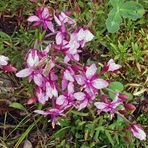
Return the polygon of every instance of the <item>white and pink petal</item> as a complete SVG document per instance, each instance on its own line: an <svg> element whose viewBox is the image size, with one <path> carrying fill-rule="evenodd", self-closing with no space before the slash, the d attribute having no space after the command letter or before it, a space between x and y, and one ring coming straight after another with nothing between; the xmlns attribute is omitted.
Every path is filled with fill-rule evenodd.
<svg viewBox="0 0 148 148"><path fill-rule="evenodd" d="M59 105L63 105L65 101L65 96L61 95L56 99L56 104Z"/></svg>
<svg viewBox="0 0 148 148"><path fill-rule="evenodd" d="M108 87L109 83L108 81L101 79L95 79L92 83L93 87L95 87L97 89L102 89Z"/></svg>
<svg viewBox="0 0 148 148"><path fill-rule="evenodd" d="M88 79L94 76L97 70L97 68L95 64L94 64L90 65L90 66L86 68L86 76Z"/></svg>
<svg viewBox="0 0 148 148"><path fill-rule="evenodd" d="M75 75L75 79L79 85L84 85L85 81L85 78L81 75Z"/></svg>
<svg viewBox="0 0 148 148"><path fill-rule="evenodd" d="M26 68L22 70L17 73L16 74L17 77L23 78L28 76L31 75L32 71L33 73L33 70L29 68Z"/></svg>
<svg viewBox="0 0 148 148"><path fill-rule="evenodd" d="M74 93L74 97L75 99L80 101L84 100L86 96L85 93L81 92L76 92L78 93Z"/></svg>
<svg viewBox="0 0 148 148"><path fill-rule="evenodd" d="M38 17L35 15L31 16L27 19L29 22L35 22L40 21L39 17Z"/></svg>

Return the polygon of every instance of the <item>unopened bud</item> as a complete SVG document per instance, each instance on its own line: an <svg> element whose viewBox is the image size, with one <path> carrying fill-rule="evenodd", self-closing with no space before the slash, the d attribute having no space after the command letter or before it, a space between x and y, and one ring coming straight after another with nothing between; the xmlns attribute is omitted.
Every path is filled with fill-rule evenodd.
<svg viewBox="0 0 148 148"><path fill-rule="evenodd" d="M136 108L133 104L129 103L125 104L124 103L124 107L129 110L135 110Z"/></svg>
<svg viewBox="0 0 148 148"><path fill-rule="evenodd" d="M76 12L80 13L81 11L79 6L76 2L74 5L74 7Z"/></svg>
<svg viewBox="0 0 148 148"><path fill-rule="evenodd" d="M103 94L101 96L103 102L105 103L109 102L108 101L107 95Z"/></svg>
<svg viewBox="0 0 148 148"><path fill-rule="evenodd" d="M120 92L118 97L121 99L123 100L121 101L126 101L128 98L128 96L124 94L121 93Z"/></svg>
<svg viewBox="0 0 148 148"><path fill-rule="evenodd" d="M28 106L29 105L34 104L37 100L37 98L35 97L33 97L31 98L27 101Z"/></svg>
<svg viewBox="0 0 148 148"><path fill-rule="evenodd" d="M10 65L6 65L8 66L3 66L2 69L6 72L15 72L17 69L14 67Z"/></svg>
<svg viewBox="0 0 148 148"><path fill-rule="evenodd" d="M127 114L127 111L122 109L118 111L120 112L120 113L124 115Z"/></svg>
<svg viewBox="0 0 148 148"><path fill-rule="evenodd" d="M130 142L130 140L128 136L124 136L123 139L128 142Z"/></svg>

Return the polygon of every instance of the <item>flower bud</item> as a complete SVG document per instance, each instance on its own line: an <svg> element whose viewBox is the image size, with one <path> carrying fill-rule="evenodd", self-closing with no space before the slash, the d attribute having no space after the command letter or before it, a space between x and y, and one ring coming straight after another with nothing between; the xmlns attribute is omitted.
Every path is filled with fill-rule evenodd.
<svg viewBox="0 0 148 148"><path fill-rule="evenodd" d="M79 6L76 2L74 5L74 7L76 12L80 13L81 11Z"/></svg>
<svg viewBox="0 0 148 148"><path fill-rule="evenodd" d="M33 97L31 98L27 101L28 106L29 105L34 104L37 100L37 98L35 97Z"/></svg>
<svg viewBox="0 0 148 148"><path fill-rule="evenodd" d="M128 98L128 96L124 94L121 93L120 92L118 97L121 99L123 100L121 101L126 101Z"/></svg>
<svg viewBox="0 0 148 148"><path fill-rule="evenodd" d="M5 65L7 66L3 66L2 69L6 72L15 72L17 69L14 67L10 65Z"/></svg>
<svg viewBox="0 0 148 148"><path fill-rule="evenodd" d="M123 139L128 142L130 142L130 140L128 136L124 136Z"/></svg>
<svg viewBox="0 0 148 148"><path fill-rule="evenodd" d="M94 5L96 3L98 2L95 0L93 0Z"/></svg>
<svg viewBox="0 0 148 148"><path fill-rule="evenodd" d="M136 108L133 104L129 103L125 104L124 103L124 107L129 110L135 110Z"/></svg>
<svg viewBox="0 0 148 148"><path fill-rule="evenodd" d="M101 96L103 102L107 103L108 101L107 95L103 94Z"/></svg>
<svg viewBox="0 0 148 148"><path fill-rule="evenodd" d="M123 109L117 111L121 112L120 113L124 115L127 114L127 111Z"/></svg>

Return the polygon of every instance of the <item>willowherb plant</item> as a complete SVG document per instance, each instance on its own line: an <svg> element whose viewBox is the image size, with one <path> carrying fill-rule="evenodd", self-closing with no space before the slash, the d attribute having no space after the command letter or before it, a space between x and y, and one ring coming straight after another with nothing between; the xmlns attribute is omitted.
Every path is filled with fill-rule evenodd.
<svg viewBox="0 0 148 148"><path fill-rule="evenodd" d="M41 114L45 116L50 115L53 128L57 122L57 116L64 116L67 111L72 108L75 108L79 111L89 106L94 104L98 110L98 115L102 112L109 112L111 115L116 113L122 117L129 126L125 129L129 129L135 137L141 140L146 140L146 135L142 128L138 125L136 123L132 123L127 119L123 116L127 109L134 110L135 106L131 104L127 103L127 96L118 92L113 92L115 96L114 100L110 101L107 96L104 92L103 89L110 91L112 91L107 88L111 82L108 80L104 80L102 77L104 73L109 72L114 72L120 69L122 67L115 63L113 59L109 60L99 72L98 71L96 64L87 65L85 66L80 63L80 58L79 54L86 43L92 40L94 36L87 28L83 28L79 27L75 21L68 16L69 12L61 12L58 16L55 12L51 16L47 7L40 7L37 11L35 15L29 17L28 20L30 22L34 22L34 25L37 26L41 25L44 29L52 32L46 36L51 36L55 39L42 51L42 44L38 42L40 49L33 48L29 50L25 57L26 64L24 69L18 72L16 76L21 78L25 77L29 77L29 82L34 81L35 85L34 92L35 90L35 96L28 103L34 103L37 101L44 105L50 102L51 106L46 110L35 110L35 113ZM102 101L96 101L99 94L101 94Z"/></svg>

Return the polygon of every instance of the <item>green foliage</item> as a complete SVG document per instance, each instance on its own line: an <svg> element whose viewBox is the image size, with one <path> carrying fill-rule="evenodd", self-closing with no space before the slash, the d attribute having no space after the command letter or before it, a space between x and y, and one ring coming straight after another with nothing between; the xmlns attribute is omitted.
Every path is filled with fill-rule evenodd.
<svg viewBox="0 0 148 148"><path fill-rule="evenodd" d="M119 82L111 82L109 86L110 89L117 92L122 92L124 88L123 84ZM109 91L109 95L113 100L115 96L115 94L114 94L110 92Z"/></svg>
<svg viewBox="0 0 148 148"><path fill-rule="evenodd" d="M9 106L14 108L17 109L25 111L27 111L25 107L21 104L16 102L14 102L9 105Z"/></svg>
<svg viewBox="0 0 148 148"><path fill-rule="evenodd" d="M11 42L12 41L10 36L7 34L1 31L0 32L0 53L2 54L3 53L4 45L4 41Z"/></svg>
<svg viewBox="0 0 148 148"><path fill-rule="evenodd" d="M7 10L11 11L13 15L19 12L17 11L20 9L21 9L25 15L31 13L33 10L35 5L28 0L18 0L20 1L16 0L1 0L0 5L0 12L7 11Z"/></svg>
<svg viewBox="0 0 148 148"><path fill-rule="evenodd" d="M123 2L125 1L123 0L111 0L111 5L112 3L113 9L109 12L108 17L108 19L106 21L106 25L109 32L113 33L118 31L120 27L122 21L122 17L124 18L128 18L133 20L137 20L137 19L142 17L144 13L144 9L142 5L136 2L132 1Z"/></svg>
<svg viewBox="0 0 148 148"><path fill-rule="evenodd" d="M58 147L72 147L79 148L77 147L84 148L88 148L107 147L111 147L118 148L119 146L123 148L127 146L132 146L132 144L127 143L129 142L124 141L122 136L124 136L122 130L122 129L125 125L125 123L122 118L118 117L117 118L119 119L113 122L111 121L115 119L109 119L109 115L105 114L103 115L105 116L99 116L94 118L82 117L76 114L76 115L71 116L73 121L70 121L70 117L66 119L67 118L61 119L59 120L61 128L60 130L56 130L58 131L50 137L47 145L52 147L52 146L56 145ZM130 133L128 133L128 136L132 138ZM104 120L108 119L108 121L107 122Z"/></svg>
<svg viewBox="0 0 148 148"><path fill-rule="evenodd" d="M16 148L20 147L19 146L23 141L26 137L26 135L27 137L30 132L42 118L43 117L39 117L36 121L35 119L35 122L32 123L20 137L15 145Z"/></svg>

